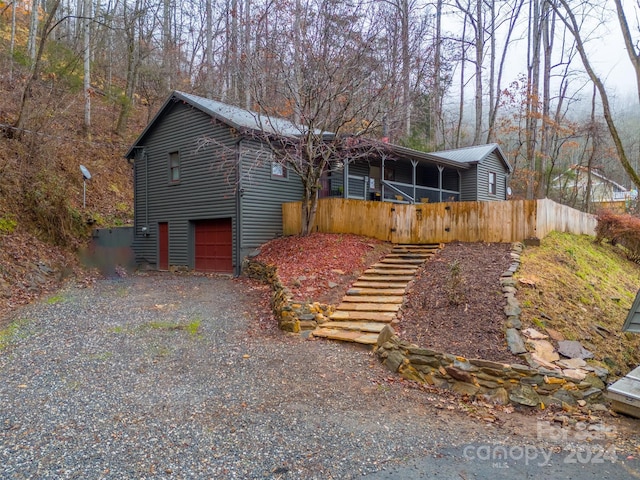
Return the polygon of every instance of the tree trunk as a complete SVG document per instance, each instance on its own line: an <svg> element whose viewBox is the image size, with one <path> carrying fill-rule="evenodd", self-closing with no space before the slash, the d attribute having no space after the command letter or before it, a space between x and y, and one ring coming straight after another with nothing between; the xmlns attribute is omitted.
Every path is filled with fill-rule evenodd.
<svg viewBox="0 0 640 480"><path fill-rule="evenodd" d="M483 0L476 0L475 39L475 123L473 144L477 145L481 142L483 113L483 89L482 72L484 48L484 30L483 7Z"/></svg>
<svg viewBox="0 0 640 480"><path fill-rule="evenodd" d="M127 64L125 94L122 98L121 108L119 114L115 130L116 133L121 136L125 133L129 116L131 111L135 90L139 60L139 38L140 32L137 31L136 24L139 13L139 4L140 0L136 0L135 6L127 19L126 10L127 1L125 0L123 4L124 11L125 33L127 37Z"/></svg>
<svg viewBox="0 0 640 480"><path fill-rule="evenodd" d="M616 6L618 18L625 44L627 52L634 69L636 77L636 81L637 93L640 101L640 56L637 52L636 47L637 45L631 34L622 4L621 0L613 0Z"/></svg>
<svg viewBox="0 0 640 480"><path fill-rule="evenodd" d="M16 25L16 6L17 0L13 0L12 5L12 14L11 27L10 50L10 68L9 77L10 83L13 83L13 76L14 54L15 43Z"/></svg>
<svg viewBox="0 0 640 480"><path fill-rule="evenodd" d="M30 25L27 47L32 64L36 61L37 46L38 20L38 0L33 0L31 8Z"/></svg>
<svg viewBox="0 0 640 480"><path fill-rule="evenodd" d="M528 75L526 107L526 153L529 166L530 174L527 184L527 198L530 199L534 198L536 191L536 184L538 180L537 159L537 136L539 103L540 37L540 17L539 0L533 0L531 3L530 17L531 21L528 33Z"/></svg>
<svg viewBox="0 0 640 480"><path fill-rule="evenodd" d="M41 35L36 52L35 59L33 63L22 92L20 106L17 119L14 125L18 137L20 136L25 125L27 117L27 113L30 103L33 84L40 77L40 71L41 61L44 50L56 12L61 0L53 0L51 4L51 10L45 14L45 19ZM37 0L36 3L36 12L37 10Z"/></svg>
<svg viewBox="0 0 640 480"><path fill-rule="evenodd" d="M84 57L84 77L83 81L84 95L84 133L86 138L90 140L91 138L91 52L90 45L91 35L90 31L92 12L92 0L85 0L84 5L84 51L83 53Z"/></svg>

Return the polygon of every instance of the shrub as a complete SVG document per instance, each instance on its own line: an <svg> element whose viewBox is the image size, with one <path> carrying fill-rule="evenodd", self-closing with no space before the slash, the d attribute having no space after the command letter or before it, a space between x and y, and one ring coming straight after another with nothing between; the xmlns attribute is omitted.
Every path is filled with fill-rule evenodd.
<svg viewBox="0 0 640 480"><path fill-rule="evenodd" d="M636 262L640 262L640 218L635 217L628 214L619 215L606 211L598 214L597 219L598 223L596 229L596 242L600 243L606 239L613 245L620 245L625 249L629 258Z"/></svg>
<svg viewBox="0 0 640 480"><path fill-rule="evenodd" d="M0 217L0 235L5 234L11 234L15 230L17 226L17 222L12 214L6 216Z"/></svg>

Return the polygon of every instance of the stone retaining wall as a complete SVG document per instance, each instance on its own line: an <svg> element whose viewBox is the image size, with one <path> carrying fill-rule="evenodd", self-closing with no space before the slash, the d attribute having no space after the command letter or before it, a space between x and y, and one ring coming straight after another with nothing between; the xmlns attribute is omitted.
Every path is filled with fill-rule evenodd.
<svg viewBox="0 0 640 480"><path fill-rule="evenodd" d="M264 264L250 258L243 268L243 274L251 278L259 279L272 287L273 291L271 301L272 308L280 329L284 331L296 333L313 330L319 325L328 321L328 317L333 311L333 306L317 302L307 303L293 301L292 297L289 291L281 282L277 274L276 267Z"/></svg>
<svg viewBox="0 0 640 480"><path fill-rule="evenodd" d="M376 355L390 371L399 373L403 378L433 385L472 397L479 397L489 402L500 404L512 403L534 407L542 407L554 404L562 406L575 405L581 400L591 403L602 401L603 380L593 373L580 382L565 377L555 370L537 368L516 364L506 364L478 359L468 359L423 348L400 339L390 326L385 326L378 339Z"/></svg>

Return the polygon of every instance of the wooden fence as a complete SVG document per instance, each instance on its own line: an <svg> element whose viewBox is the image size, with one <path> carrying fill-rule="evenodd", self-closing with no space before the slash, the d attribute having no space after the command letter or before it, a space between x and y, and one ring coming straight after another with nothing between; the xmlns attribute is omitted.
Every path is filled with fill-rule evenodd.
<svg viewBox="0 0 640 480"><path fill-rule="evenodd" d="M594 235L596 223L594 216L548 200L516 200L496 202L469 202L402 204L334 198L320 199L313 231L332 233L351 233L375 238L396 243L449 243L454 241L469 242L512 242L534 237L542 239L551 231L556 231ZM301 229L301 202L283 204L283 234L288 235L300 234Z"/></svg>

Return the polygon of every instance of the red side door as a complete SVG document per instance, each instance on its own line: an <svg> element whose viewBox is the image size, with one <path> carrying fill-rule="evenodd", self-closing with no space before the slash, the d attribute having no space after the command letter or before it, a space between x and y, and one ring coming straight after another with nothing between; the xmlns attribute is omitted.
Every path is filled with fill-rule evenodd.
<svg viewBox="0 0 640 480"><path fill-rule="evenodd" d="M169 231L167 222L160 222L158 225L158 270L168 270L169 266Z"/></svg>

